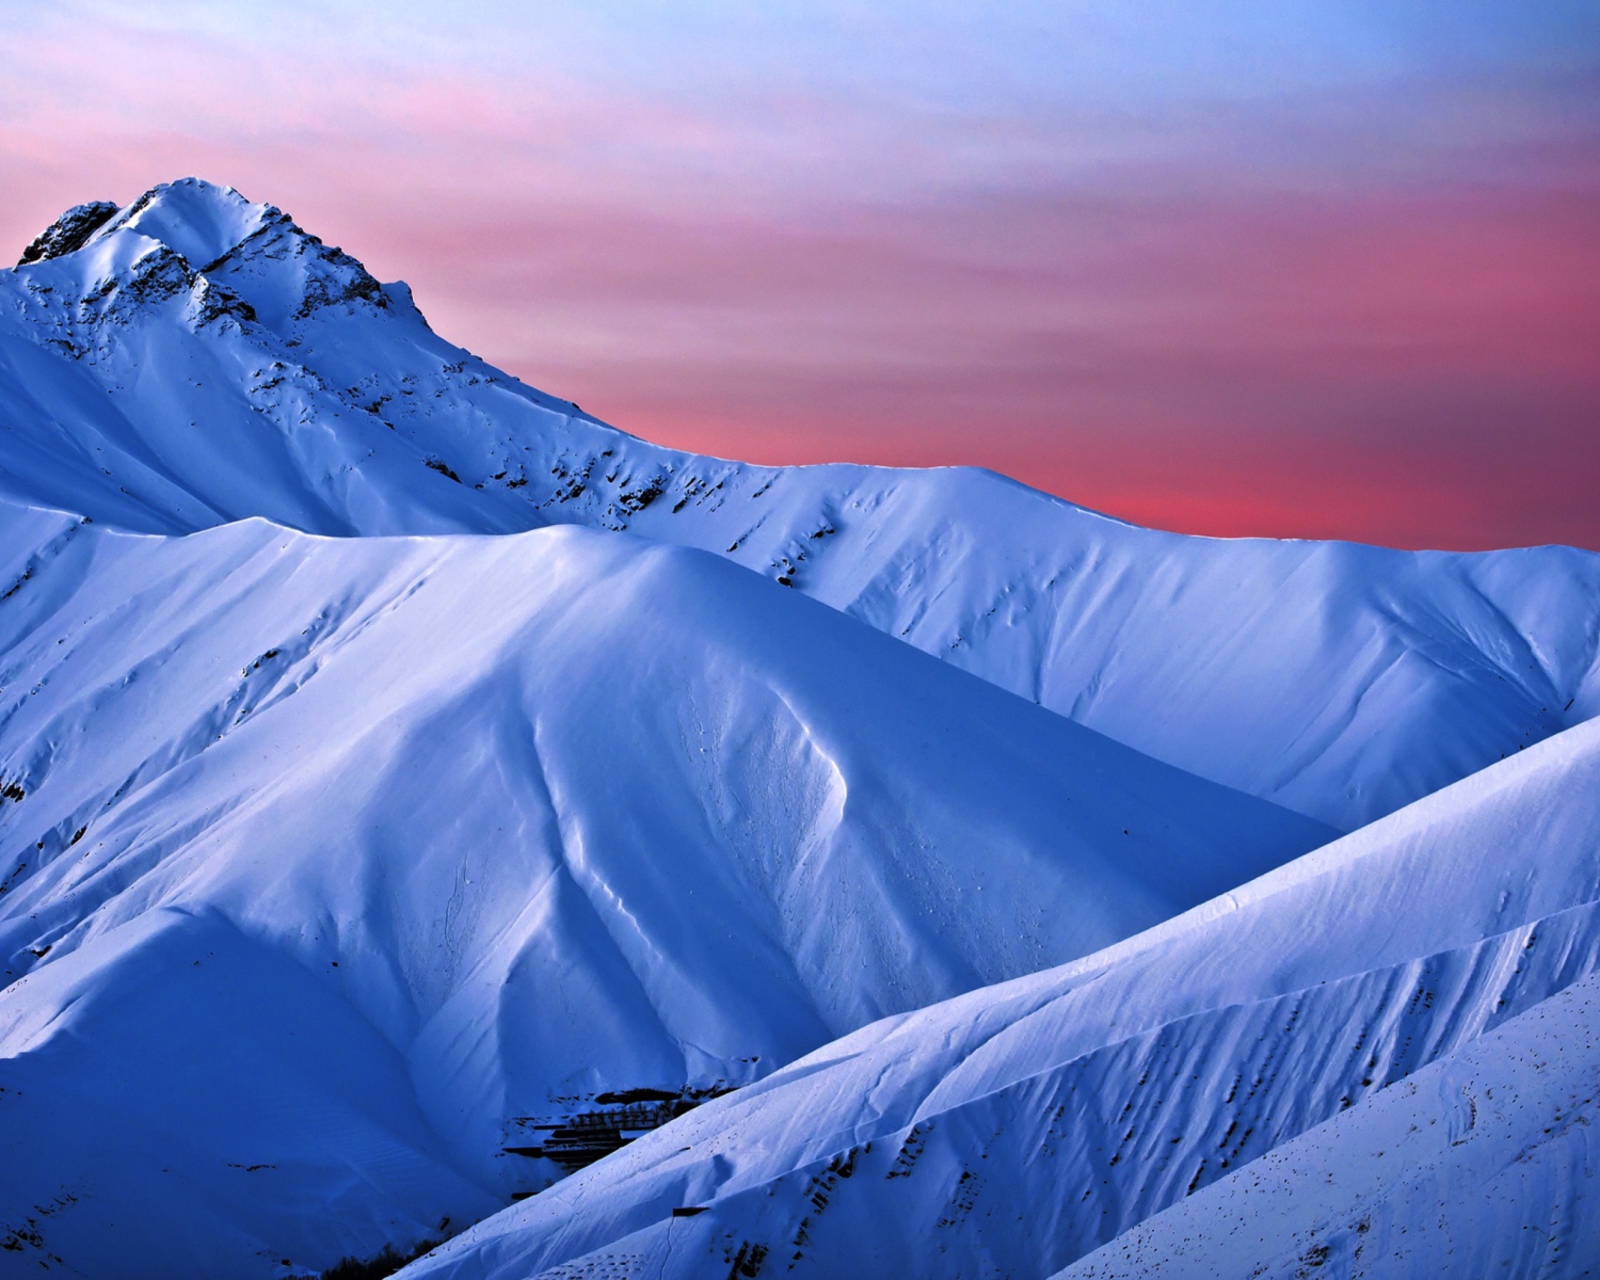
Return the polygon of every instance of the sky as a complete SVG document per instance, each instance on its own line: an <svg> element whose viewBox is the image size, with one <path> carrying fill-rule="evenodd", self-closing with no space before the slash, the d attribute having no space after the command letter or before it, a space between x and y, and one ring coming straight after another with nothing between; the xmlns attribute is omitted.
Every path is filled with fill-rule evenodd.
<svg viewBox="0 0 1600 1280"><path fill-rule="evenodd" d="M1223 536L1331 537L1452 550L1558 541L1600 549L1600 0L1336 0L946 3L511 3L507 0L280 3L0 0L0 250L15 254L65 207L93 198L127 202L155 183L195 173L275 204L388 279L406 279L438 332L619 427L664 443L753 461L985 465L1082 504L1152 526Z"/></svg>

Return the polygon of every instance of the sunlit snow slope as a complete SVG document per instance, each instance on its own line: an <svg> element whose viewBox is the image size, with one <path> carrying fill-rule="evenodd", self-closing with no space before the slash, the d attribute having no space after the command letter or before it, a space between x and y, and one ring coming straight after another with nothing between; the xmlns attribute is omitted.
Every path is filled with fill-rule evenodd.
<svg viewBox="0 0 1600 1280"><path fill-rule="evenodd" d="M0 272L0 492L138 531L184 532L255 514L321 534L504 531L575 522L713 551L851 614L896 637L1172 764L1350 829L1600 711L1600 558L1562 547L1466 555L1396 552L1344 544L1204 540L1135 528L978 470L905 471L849 466L764 469L650 446L518 382L431 333L403 285L381 285L352 258L305 233L278 210L193 179L154 189L125 210L84 205L48 231L14 272Z"/></svg>
<svg viewBox="0 0 1600 1280"><path fill-rule="evenodd" d="M548 1128L642 1088L670 1097L744 1083L866 1022L1096 950L1333 837L1321 824L1152 760L710 554L567 525L508 537L320 538L254 518L179 538L121 533L61 512L0 504L0 1257L91 1276L293 1275L451 1230L563 1172L538 1154Z"/></svg>
<svg viewBox="0 0 1600 1280"><path fill-rule="evenodd" d="M868 1027L731 1096L709 1104L554 1188L475 1227L404 1273L419 1280L711 1275L1045 1277L1210 1185L1215 1194L1149 1234L1153 1251L1216 1234L1219 1257L1251 1264L1217 1274L1313 1275L1331 1259L1338 1275L1575 1276L1600 1264L1600 1207L1595 1200L1593 986L1600 940L1600 722L1573 729L1187 914L1090 958ZM1248 1181L1269 1201L1248 1222L1250 1238L1230 1243ZM1443 1208L1435 1197L1477 1180L1474 1204ZM1080 1274L1104 1275L1122 1256L1114 1246ZM1164 1275L1212 1275L1170 1258ZM1283 1162L1251 1164L1277 1147ZM1509 1273L1476 1266L1512 1260Z"/></svg>
<svg viewBox="0 0 1600 1280"><path fill-rule="evenodd" d="M1385 1280L1436 1280L1440 1277L1581 1276L1600 1266L1600 977L1594 973L1489 1033L1149 1220L1060 1273L1055 1280L1232 1280L1236 1277L1297 1280L1316 1274Z"/></svg>

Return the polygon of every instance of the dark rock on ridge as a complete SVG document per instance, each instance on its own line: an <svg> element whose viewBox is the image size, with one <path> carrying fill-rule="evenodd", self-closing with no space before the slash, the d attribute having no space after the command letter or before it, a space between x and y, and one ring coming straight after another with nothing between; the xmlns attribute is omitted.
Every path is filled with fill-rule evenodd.
<svg viewBox="0 0 1600 1280"><path fill-rule="evenodd" d="M92 201L67 210L25 249L17 265L21 266L71 253L84 246L95 232L119 212L119 207L115 203L107 201Z"/></svg>

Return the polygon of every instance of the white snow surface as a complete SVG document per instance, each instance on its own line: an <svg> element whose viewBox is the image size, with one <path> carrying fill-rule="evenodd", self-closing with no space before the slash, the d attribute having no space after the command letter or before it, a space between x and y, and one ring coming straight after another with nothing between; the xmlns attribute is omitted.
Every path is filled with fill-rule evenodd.
<svg viewBox="0 0 1600 1280"><path fill-rule="evenodd" d="M1350 544L1200 539L1135 528L976 469L910 471L854 466L764 468L661 449L594 420L574 405L533 390L431 333L403 285L381 285L353 258L305 233L280 211L194 179L156 188L100 227L81 248L0 273L0 493L142 532L185 532L254 515L325 535L508 531L572 522L714 551L1150 755L1349 830L1600 711L1600 558L1565 547L1472 555L1398 552Z"/></svg>
<svg viewBox="0 0 1600 1280"><path fill-rule="evenodd" d="M1600 977L1594 973L1489 1033L1147 1221L1060 1273L1054 1280L1229 1280L1244 1276L1291 1280L1314 1274L1378 1280L1433 1280L1445 1276L1584 1276L1600 1266Z"/></svg>
<svg viewBox="0 0 1600 1280"><path fill-rule="evenodd" d="M1244 1177L1267 1184L1282 1167L1250 1162L1304 1134L1283 1160L1314 1173L1348 1156L1366 1157L1304 1206L1295 1171L1280 1181L1294 1213L1258 1209L1248 1224L1266 1234L1230 1254L1318 1270L1311 1230L1329 1214L1354 1235L1353 1201L1372 1201L1362 1242L1369 1258L1410 1257L1392 1275L1445 1256L1444 1276L1479 1276L1473 1258L1511 1257L1514 1275L1578 1276L1594 1264L1592 983L1561 1004L1550 1000L1595 973L1600 935L1600 723L1561 735L1142 935L1077 962L872 1025L673 1123L529 1201L496 1215L410 1267L406 1280L501 1280L612 1275L1047 1276L1212 1183L1217 1193L1153 1236L1168 1245L1231 1226ZM1502 1087L1478 1147L1446 1157L1436 1133L1408 1141L1408 1189L1370 1147L1447 1103L1456 1138L1469 1126L1478 1075L1484 1089ZM1492 1177L1479 1219L1431 1199L1430 1176L1457 1188L1474 1173ZM1165 1275L1211 1274L1172 1257ZM1426 1091L1468 1086L1437 1103ZM1549 1080L1527 1082L1550 1059ZM1544 1020L1506 1025L1531 1010Z"/></svg>
<svg viewBox="0 0 1600 1280"><path fill-rule="evenodd" d="M56 511L0 506L0 841L0 1112L0 1242L80 1275L300 1274L479 1217L560 1174L551 1162L502 1151L539 1141L528 1125L585 1111L597 1093L739 1085L872 1020L1097 950L1335 836L1318 822L1155 761L709 554L566 525L506 537L324 538L253 518L183 537L126 534Z"/></svg>

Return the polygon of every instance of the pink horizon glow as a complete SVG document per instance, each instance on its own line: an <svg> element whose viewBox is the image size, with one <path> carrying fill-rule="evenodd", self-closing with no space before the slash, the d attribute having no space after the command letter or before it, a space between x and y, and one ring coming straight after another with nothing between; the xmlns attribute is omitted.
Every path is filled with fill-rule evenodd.
<svg viewBox="0 0 1600 1280"><path fill-rule="evenodd" d="M1073 501L1142 523L1193 533L1347 538L1410 547L1472 548L1554 541L1600 548L1600 137L1586 128L1541 131L1522 97L1463 96L1477 134L1445 145L1384 133L1390 91L1351 97L1352 160L1311 156L1230 128L1228 113L1186 115L1172 136L1133 125L1082 126L1053 160L1024 120L945 124L982 172L962 170L910 114L852 117L835 103L787 96L768 118L675 100L453 68L396 70L375 63L338 73L320 56L255 58L184 34L133 33L100 26L72 50L39 36L0 125L0 236L17 250L64 206L93 198L128 200L153 183L194 172L274 203L387 279L404 278L441 334L625 429L666 444L756 461L988 466Z"/></svg>

